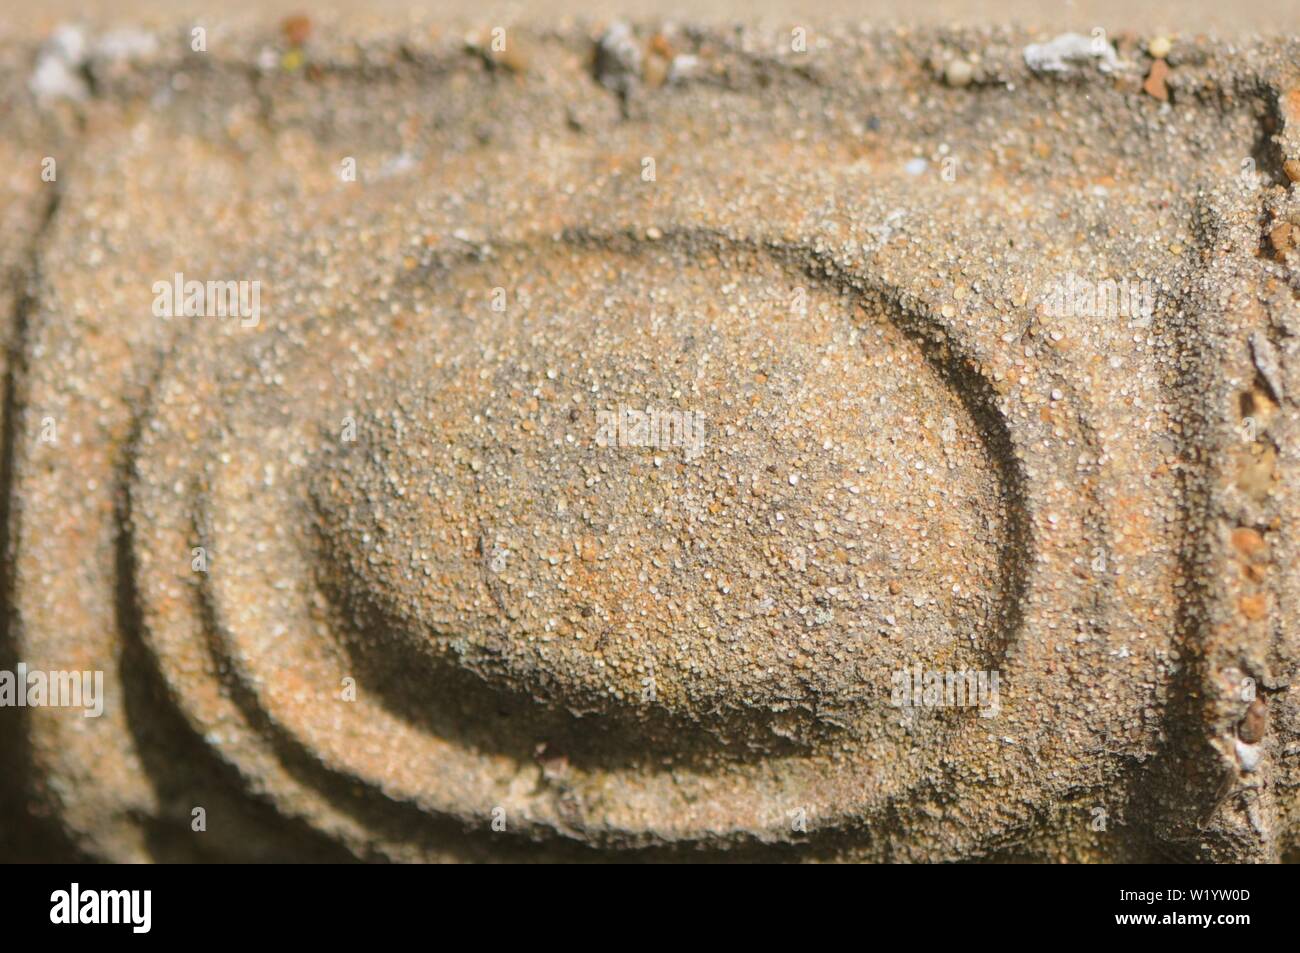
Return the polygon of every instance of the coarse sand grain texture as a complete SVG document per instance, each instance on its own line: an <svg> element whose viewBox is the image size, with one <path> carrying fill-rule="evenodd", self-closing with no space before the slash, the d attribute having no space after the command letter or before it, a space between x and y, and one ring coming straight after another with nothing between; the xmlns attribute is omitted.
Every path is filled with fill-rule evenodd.
<svg viewBox="0 0 1300 953"><path fill-rule="evenodd" d="M772 7L739 27L706 3L697 22L651 8L625 20L564 7L498 24L377 8L309 18L272 5L198 21L145 2L91 18L54 5L15 16L0 34L0 330L4 333L2 672L103 673L102 713L34 696L0 706L0 858L133 861L396 860L1286 861L1300 859L1300 544L1288 517L1300 508L1300 47L1270 3L1243 15L1249 36L1179 31L1149 11L1127 30L999 25L964 15L901 28L835 15L804 24Z"/></svg>

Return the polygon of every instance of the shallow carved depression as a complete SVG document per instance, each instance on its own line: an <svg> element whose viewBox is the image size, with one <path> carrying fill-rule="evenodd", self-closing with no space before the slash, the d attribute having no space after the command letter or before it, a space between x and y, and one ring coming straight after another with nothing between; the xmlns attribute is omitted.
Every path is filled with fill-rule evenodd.
<svg viewBox="0 0 1300 953"><path fill-rule="evenodd" d="M1004 633L1004 486L968 409L911 337L852 297L754 251L700 252L666 242L628 253L558 244L434 266L403 286L401 303L352 322L305 320L289 336L256 342L209 380L181 359L142 438L133 498L143 569L157 553L203 541L212 554L195 609L183 605L194 580L139 572L150 639L164 670L229 669L226 692L192 692L180 674L174 683L200 727L233 722L220 695L233 697L243 717L326 766L428 809L473 818L506 801L543 824L623 830L754 828L756 803L822 758L871 744L886 733L891 673L916 663L939 669L984 668ZM556 808L521 778L542 762L610 795ZM247 754L231 731L226 754L252 774L266 771ZM196 425L193 406L219 407L217 424ZM355 679L357 700L340 700L345 679ZM707 807L681 806L706 791Z"/></svg>

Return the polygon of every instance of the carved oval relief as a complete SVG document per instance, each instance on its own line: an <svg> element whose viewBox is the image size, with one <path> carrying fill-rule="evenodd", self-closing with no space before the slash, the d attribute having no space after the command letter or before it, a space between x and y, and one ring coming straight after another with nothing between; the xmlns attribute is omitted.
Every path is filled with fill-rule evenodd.
<svg viewBox="0 0 1300 953"><path fill-rule="evenodd" d="M534 834L575 829L592 838L702 838L780 830L790 790L826 815L861 811L830 779L864 775L881 794L909 782L887 759L906 739L889 697L893 674L910 668L989 669L1007 635L1018 586L1008 540L1007 481L971 395L950 387L948 369L891 315L797 265L757 250L671 240L622 249L558 242L437 260L404 276L376 316L354 321L303 316L289 333L240 345L215 370L198 341L171 361L138 444L131 492L137 573L148 641L190 721L240 769L326 827L337 806L306 806L301 775L282 766L300 757L431 815L479 822L503 804ZM203 548L207 572L178 572L158 555ZM937 716L932 731L958 730L970 711Z"/></svg>

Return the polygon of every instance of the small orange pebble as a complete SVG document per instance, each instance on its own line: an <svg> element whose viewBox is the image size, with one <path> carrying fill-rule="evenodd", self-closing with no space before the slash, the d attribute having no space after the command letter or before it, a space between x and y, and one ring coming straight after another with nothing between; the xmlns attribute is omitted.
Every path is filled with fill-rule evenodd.
<svg viewBox="0 0 1300 953"><path fill-rule="evenodd" d="M1267 705L1262 696L1257 695L1250 704L1245 715L1238 726L1238 735L1244 741L1250 744L1258 743L1262 739L1267 728Z"/></svg>
<svg viewBox="0 0 1300 953"><path fill-rule="evenodd" d="M1162 102L1167 102L1169 98L1168 88L1165 81L1169 71L1167 63L1162 59L1158 59L1153 62L1148 75L1143 85L1143 90L1154 98Z"/></svg>
<svg viewBox="0 0 1300 953"><path fill-rule="evenodd" d="M1264 551L1267 547L1263 536L1257 531L1248 527L1239 527L1234 529L1231 535L1232 544L1242 555L1248 558L1252 558Z"/></svg>
<svg viewBox="0 0 1300 953"><path fill-rule="evenodd" d="M1268 613L1268 604L1266 595L1261 593L1238 597L1238 609L1248 620L1257 621L1264 619Z"/></svg>
<svg viewBox="0 0 1300 953"><path fill-rule="evenodd" d="M1297 240L1296 229L1290 222L1281 222L1272 228L1269 233L1269 239L1277 258L1281 258L1291 249L1295 247Z"/></svg>
<svg viewBox="0 0 1300 953"><path fill-rule="evenodd" d="M312 26L310 19L306 15L298 14L285 18L281 23L281 30L286 40L291 46L300 47L305 43L311 32Z"/></svg>

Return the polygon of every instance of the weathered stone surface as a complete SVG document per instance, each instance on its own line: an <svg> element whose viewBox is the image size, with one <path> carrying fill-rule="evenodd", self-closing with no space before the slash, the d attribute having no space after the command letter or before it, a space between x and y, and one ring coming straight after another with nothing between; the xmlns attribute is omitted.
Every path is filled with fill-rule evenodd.
<svg viewBox="0 0 1300 953"><path fill-rule="evenodd" d="M31 171L8 185L1 261L15 277L0 304L14 329L6 406L7 660L44 671L105 671L104 715L47 707L0 711L23 811L56 831L33 848L115 860L613 858L1288 860L1297 856L1300 769L1294 552L1299 253L1278 229L1300 221L1288 164L1298 162L1296 42L1170 43L1160 99L1145 89L1153 61L1139 36L1104 47L1009 31L815 31L800 53L790 33L635 27L615 37L640 55L597 54L602 28L509 29L505 46L430 29L367 39L297 31L224 31L195 53L186 31L87 41L83 94L37 97L29 85L40 54L24 42L0 50L0 157ZM186 279L259 282L258 311L234 316L159 316L157 284ZM896 672L996 674L994 705L898 705ZM650 408L664 427L656 441L629 412ZM44 155L59 158L55 182L39 180Z"/></svg>

